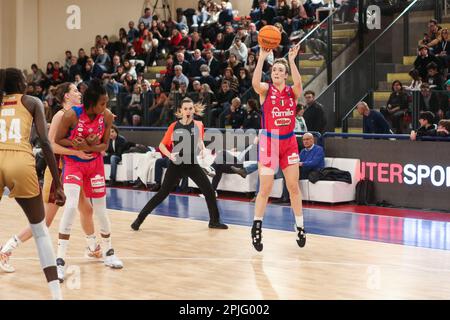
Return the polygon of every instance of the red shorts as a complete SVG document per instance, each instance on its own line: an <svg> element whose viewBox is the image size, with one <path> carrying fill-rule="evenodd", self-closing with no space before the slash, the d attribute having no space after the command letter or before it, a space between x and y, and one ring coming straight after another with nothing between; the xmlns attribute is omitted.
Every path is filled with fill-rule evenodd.
<svg viewBox="0 0 450 320"><path fill-rule="evenodd" d="M106 196L106 191L104 167L103 157L99 156L95 160L84 162L77 161L67 157L65 157L63 172L63 184L75 184L80 186L84 191L86 197L91 198L100 198Z"/></svg>
<svg viewBox="0 0 450 320"><path fill-rule="evenodd" d="M270 138L263 134L262 133L259 137L258 159L260 163L266 167L273 169L275 172L279 167L283 170L290 165L294 165L299 163L299 156L297 140L295 135L285 139Z"/></svg>

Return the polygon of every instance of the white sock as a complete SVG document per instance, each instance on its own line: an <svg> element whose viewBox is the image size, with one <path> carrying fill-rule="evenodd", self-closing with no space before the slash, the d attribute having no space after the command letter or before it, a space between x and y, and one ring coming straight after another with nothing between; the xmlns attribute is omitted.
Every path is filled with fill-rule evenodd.
<svg viewBox="0 0 450 320"><path fill-rule="evenodd" d="M112 250L112 245L111 236L107 237L109 238L103 238L102 236L103 252L106 254L111 248Z"/></svg>
<svg viewBox="0 0 450 320"><path fill-rule="evenodd" d="M255 215L254 220L255 221L263 221L263 218L265 217L256 217Z"/></svg>
<svg viewBox="0 0 450 320"><path fill-rule="evenodd" d="M299 228L303 228L304 226L304 222L303 215L295 215L296 226Z"/></svg>
<svg viewBox="0 0 450 320"><path fill-rule="evenodd" d="M3 253L9 253L19 247L19 245L23 242L15 235L11 238L10 238L2 248L1 251Z"/></svg>
<svg viewBox="0 0 450 320"><path fill-rule="evenodd" d="M86 236L86 239L87 245L90 251L95 251L97 245L96 241L96 237L94 233L93 235L90 235Z"/></svg>
<svg viewBox="0 0 450 320"><path fill-rule="evenodd" d="M64 260L65 260L66 254L68 248L69 240L59 239L58 240L57 257L57 258L61 258Z"/></svg>
<svg viewBox="0 0 450 320"><path fill-rule="evenodd" d="M60 284L59 280L55 280L50 282L49 281L48 285L52 295L52 299L55 300L62 300L62 295L61 291Z"/></svg>

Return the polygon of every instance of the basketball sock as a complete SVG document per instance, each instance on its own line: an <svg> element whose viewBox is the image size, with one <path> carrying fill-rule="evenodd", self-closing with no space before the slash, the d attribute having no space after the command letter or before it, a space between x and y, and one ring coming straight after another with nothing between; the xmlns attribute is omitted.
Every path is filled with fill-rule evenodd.
<svg viewBox="0 0 450 320"><path fill-rule="evenodd" d="M110 236L107 238L102 237L102 245L103 243L102 248L104 253L108 252L111 248L112 250L112 243L111 236Z"/></svg>
<svg viewBox="0 0 450 320"><path fill-rule="evenodd" d="M254 219L254 221L261 221L262 222L264 217L259 217L255 216Z"/></svg>
<svg viewBox="0 0 450 320"><path fill-rule="evenodd" d="M69 240L59 239L58 240L57 257L57 258L61 258L61 259L65 260L66 254L68 248Z"/></svg>
<svg viewBox="0 0 450 320"><path fill-rule="evenodd" d="M55 300L62 300L62 295L61 291L60 284L59 280L55 280L50 282L49 281L48 285L52 295L52 299Z"/></svg>
<svg viewBox="0 0 450 320"><path fill-rule="evenodd" d="M17 248L19 247L19 246L22 242L15 234L13 237L9 239L3 247L2 246L1 252L6 254L11 252Z"/></svg>
<svg viewBox="0 0 450 320"><path fill-rule="evenodd" d="M296 226L299 228L304 228L304 222L303 215L295 215Z"/></svg>
<svg viewBox="0 0 450 320"><path fill-rule="evenodd" d="M90 251L95 251L97 245L96 242L96 238L95 234L90 235L86 236L86 239L87 245Z"/></svg>

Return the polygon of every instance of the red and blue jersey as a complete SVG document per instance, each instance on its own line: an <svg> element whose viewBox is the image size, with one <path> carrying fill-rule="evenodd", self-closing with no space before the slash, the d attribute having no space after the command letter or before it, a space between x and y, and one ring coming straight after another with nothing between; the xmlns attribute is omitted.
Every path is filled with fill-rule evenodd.
<svg viewBox="0 0 450 320"><path fill-rule="evenodd" d="M83 106L75 106L71 109L75 111L78 121L76 126L70 130L68 139L72 140L78 137L84 138L85 139L92 134L98 135L98 143L101 143L101 141L105 132L105 123L104 114L98 114L92 121L87 114ZM69 156L69 158L79 161L83 162L87 161L74 156ZM94 156L94 160L102 154L95 152L91 154Z"/></svg>
<svg viewBox="0 0 450 320"><path fill-rule="evenodd" d="M261 120L262 134L274 138L283 140L291 137L294 135L296 106L295 95L291 86L286 86L281 92L270 83L266 96L266 98L262 106L262 116Z"/></svg>

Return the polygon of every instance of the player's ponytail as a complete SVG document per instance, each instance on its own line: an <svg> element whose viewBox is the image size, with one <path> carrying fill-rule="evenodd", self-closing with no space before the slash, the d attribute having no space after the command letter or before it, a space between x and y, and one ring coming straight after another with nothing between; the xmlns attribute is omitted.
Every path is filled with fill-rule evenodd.
<svg viewBox="0 0 450 320"><path fill-rule="evenodd" d="M61 105L65 102L65 95L70 92L71 87L72 83L68 82L65 82L57 86L55 94L55 98L57 102Z"/></svg>
<svg viewBox="0 0 450 320"><path fill-rule="evenodd" d="M0 69L0 106L2 103L4 94L6 79L6 70L4 69Z"/></svg>
<svg viewBox="0 0 450 320"><path fill-rule="evenodd" d="M86 110L87 110L92 107L96 106L101 96L105 95L107 94L106 90L101 81L97 79L94 79L90 81L85 93L84 92L83 103Z"/></svg>

